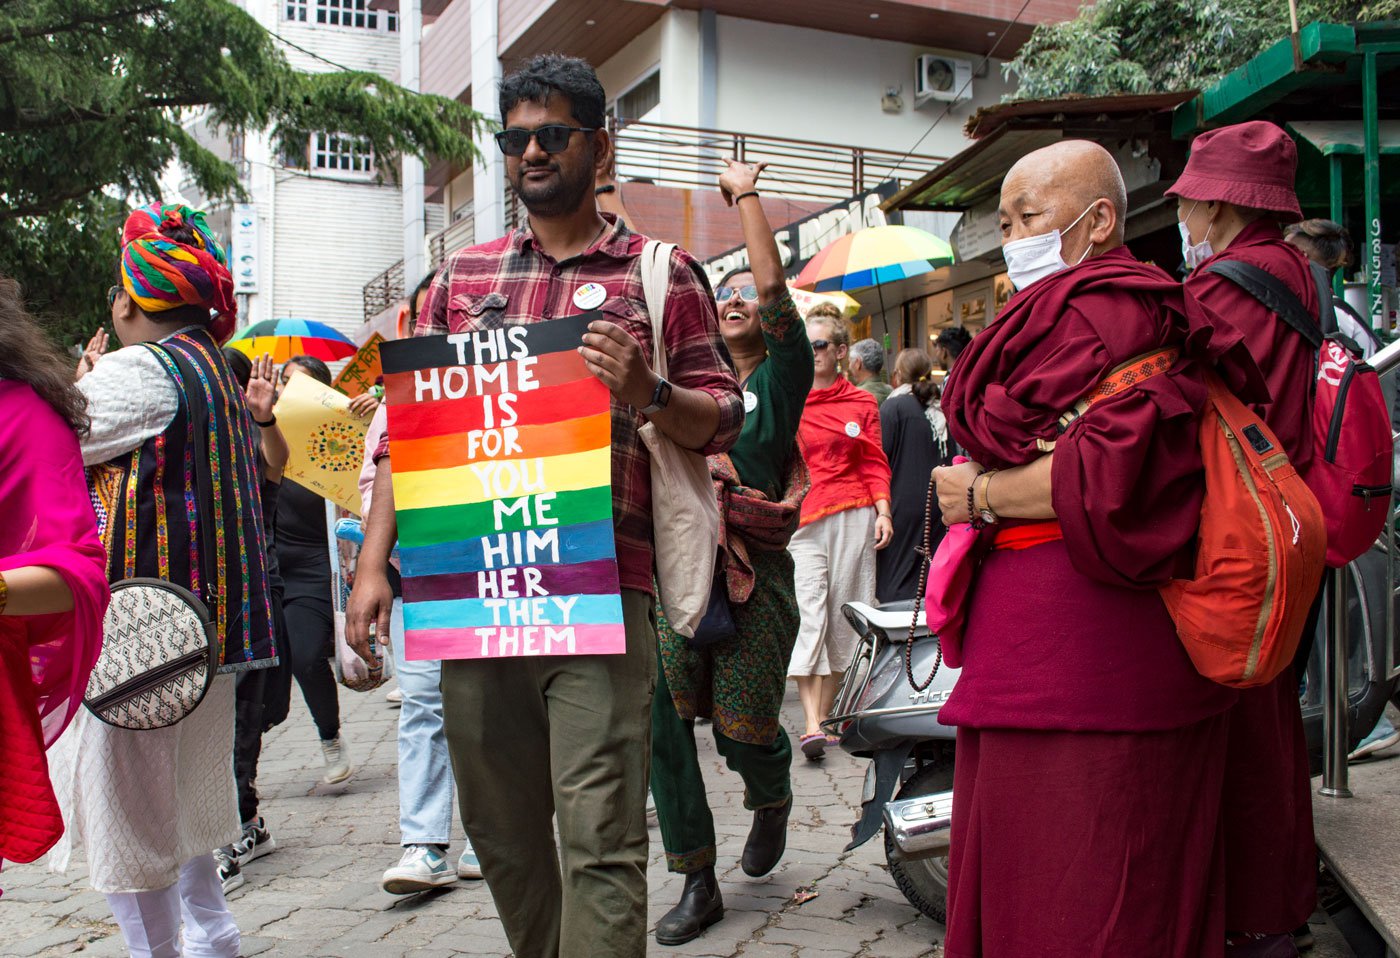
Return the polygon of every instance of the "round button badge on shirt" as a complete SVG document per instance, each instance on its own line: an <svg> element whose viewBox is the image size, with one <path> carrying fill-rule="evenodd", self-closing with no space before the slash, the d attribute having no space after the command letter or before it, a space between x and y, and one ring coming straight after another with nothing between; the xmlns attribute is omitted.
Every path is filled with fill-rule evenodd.
<svg viewBox="0 0 1400 958"><path fill-rule="evenodd" d="M604 302L607 296L606 288L600 283L590 282L579 287L573 295L573 303L580 310L591 310L596 308Z"/></svg>
<svg viewBox="0 0 1400 958"><path fill-rule="evenodd" d="M759 404L758 397L753 392L746 391L743 393L744 399L744 407L746 413L750 413L756 410Z"/></svg>
<svg viewBox="0 0 1400 958"><path fill-rule="evenodd" d="M850 421L845 426L845 431L849 438L856 438L860 436L861 432L861 427L856 421Z"/></svg>

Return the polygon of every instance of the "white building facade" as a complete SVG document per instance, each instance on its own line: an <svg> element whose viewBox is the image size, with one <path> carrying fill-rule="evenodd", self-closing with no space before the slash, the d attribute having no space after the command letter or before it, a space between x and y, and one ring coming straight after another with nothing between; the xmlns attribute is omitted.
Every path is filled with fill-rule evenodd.
<svg viewBox="0 0 1400 958"><path fill-rule="evenodd" d="M196 118L189 125L197 138L239 165L247 202L236 205L222 201L211 206L211 222L229 243L240 308L240 327L266 319L293 317L325 322L352 337L363 322L364 283L402 255L402 192L364 144L335 130L319 131L306 142L280 152L268 133L251 131L231 142ZM370 0L239 0L239 4L276 38L289 61L302 71L366 70L393 79L398 73L400 48L397 13L370 9ZM176 181L176 191L192 205L208 205L183 181Z"/></svg>

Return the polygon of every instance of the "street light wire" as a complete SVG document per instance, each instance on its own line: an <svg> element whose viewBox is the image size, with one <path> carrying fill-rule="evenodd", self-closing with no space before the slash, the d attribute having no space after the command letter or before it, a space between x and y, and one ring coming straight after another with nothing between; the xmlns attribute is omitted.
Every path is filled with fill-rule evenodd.
<svg viewBox="0 0 1400 958"><path fill-rule="evenodd" d="M891 177L898 173L904 162L908 160L942 120L947 117L960 96L972 82L972 77L969 77L954 97L907 152L903 156L890 172ZM1006 26L979 63L973 73L974 75L981 72L1012 28L1016 25L1031 3L1031 0L1024 0L1018 12Z"/></svg>
<svg viewBox="0 0 1400 958"><path fill-rule="evenodd" d="M276 41L307 56L344 72L372 72L374 71L355 70L337 62L329 59L306 48L285 37L270 27L255 19L258 26Z"/></svg>

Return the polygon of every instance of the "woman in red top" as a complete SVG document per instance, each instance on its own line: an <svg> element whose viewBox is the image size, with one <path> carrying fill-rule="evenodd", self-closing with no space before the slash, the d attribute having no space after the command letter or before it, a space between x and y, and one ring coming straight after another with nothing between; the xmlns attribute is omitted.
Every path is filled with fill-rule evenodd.
<svg viewBox="0 0 1400 958"><path fill-rule="evenodd" d="M813 313L806 322L815 357L815 378L806 402L799 431L799 442L811 475L811 489L802 504L800 525L788 548L794 559L796 591L801 621L788 672L796 681L805 717L801 748L809 760L822 757L827 742L819 723L828 716L857 638L839 613L841 605L850 601L874 602L876 573L875 551L884 548L891 540L890 469L882 448L878 405L872 395L857 388L840 375L839 365L849 345L849 335L840 317Z"/></svg>

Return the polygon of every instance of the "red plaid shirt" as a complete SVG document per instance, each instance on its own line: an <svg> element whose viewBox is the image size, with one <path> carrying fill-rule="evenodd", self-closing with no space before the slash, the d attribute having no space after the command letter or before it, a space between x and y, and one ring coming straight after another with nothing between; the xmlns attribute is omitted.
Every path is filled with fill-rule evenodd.
<svg viewBox="0 0 1400 958"><path fill-rule="evenodd" d="M415 330L417 336L438 335L567 317L583 311L573 304L573 293L586 282L602 283L608 296L598 309L636 338L646 357L653 355L652 331L641 280L640 255L647 239L607 215L611 228L582 254L559 263L539 248L527 227L496 240L461 250L450 256L432 284ZM693 257L678 248L672 257L664 327L669 380L677 386L708 392L718 403L720 416L717 432L703 453L726 452L738 438L744 419L742 394L719 333L717 310L709 287ZM612 408L612 469L614 525L620 581L622 588L652 593L653 539L649 456L637 431L645 418L613 397ZM384 455L385 444L375 454Z"/></svg>

